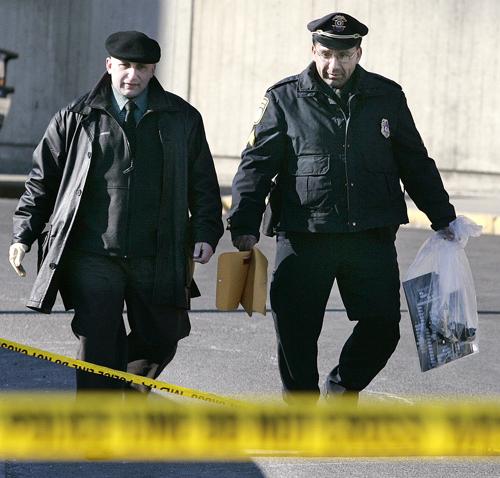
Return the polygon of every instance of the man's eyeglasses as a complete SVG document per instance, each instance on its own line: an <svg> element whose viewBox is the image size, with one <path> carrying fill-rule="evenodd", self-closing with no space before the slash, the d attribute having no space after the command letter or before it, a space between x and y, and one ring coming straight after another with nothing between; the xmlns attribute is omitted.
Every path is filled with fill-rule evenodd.
<svg viewBox="0 0 500 478"><path fill-rule="evenodd" d="M349 54L349 53L344 52L336 54L331 50L323 50L321 51L315 50L316 54L323 60L330 61L334 57L338 62L342 64L346 64L350 62L356 54L357 50Z"/></svg>

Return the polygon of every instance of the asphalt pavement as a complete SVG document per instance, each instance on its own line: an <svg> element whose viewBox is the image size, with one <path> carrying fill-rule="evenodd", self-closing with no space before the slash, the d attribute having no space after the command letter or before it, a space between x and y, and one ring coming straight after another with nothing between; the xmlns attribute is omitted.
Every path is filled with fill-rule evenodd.
<svg viewBox="0 0 500 478"><path fill-rule="evenodd" d="M215 256L208 265L196 267L195 278L204 296L193 301L191 336L180 342L176 357L159 378L164 381L209 392L236 397L280 396L281 390L278 372L274 328L270 314L249 317L241 310L225 313L215 311L215 283L217 254L232 250L227 232L221 242ZM30 463L11 461L0 464L0 477L18 478L117 477L271 477L404 477L408 478L447 477L500 477L500 458L449 458L421 459L417 458L311 459L272 458L255 458L246 462L109 463L103 462L55 463ZM453 398L485 396L500 397L500 355L498 341L500 334L500 296L498 290L498 272L500 268L500 236L484 235L470 240L466 250L475 279L479 313L479 353L424 373L420 372L414 340L404 298L402 304L401 342L387 366L362 394L362 400L373 399L395 402L417 400L421 397ZM78 344L70 329L71 314L66 313L59 301L52 315L42 315L31 312L24 307L35 275L35 253L28 254L26 260L27 278L18 278L8 263L6 256L10 241L11 219L16 199L0 199L0 250L4 250L5 260L0 262L0 337L65 355L74 356ZM74 389L73 370L0 349L1 378L0 390L41 390L45 391ZM321 376L325 376L336 363L341 346L350 333L352 325L347 319L336 286L329 300L321 337L318 363ZM430 231L403 227L398 234L397 246L402 276ZM273 239L264 238L258 245L269 259L269 273L273 267ZM494 205L490 204L492 210L487 213L495 216Z"/></svg>

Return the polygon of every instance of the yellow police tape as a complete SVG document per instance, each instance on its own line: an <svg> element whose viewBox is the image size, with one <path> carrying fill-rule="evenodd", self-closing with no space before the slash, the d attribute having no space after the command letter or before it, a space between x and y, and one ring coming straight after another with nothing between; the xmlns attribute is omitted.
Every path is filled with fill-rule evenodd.
<svg viewBox="0 0 500 478"><path fill-rule="evenodd" d="M6 339L0 338L0 348L3 348L57 364L76 369L124 381L129 384L133 383L150 387L156 390L184 397L191 398L220 405L236 405L241 403L237 400L172 384L157 380L144 377L83 361L24 345Z"/></svg>
<svg viewBox="0 0 500 478"><path fill-rule="evenodd" d="M254 455L305 456L441 456L500 455L500 401L416 403L412 405L364 402L358 407L348 400L316 404L314 400L298 398L287 405L271 402L254 404L169 384L58 355L0 338L0 347L58 364L144 385L180 396L198 399L204 403L185 402L181 403L168 400L144 400L144 395L134 394L123 397L118 394L81 394L76 398L71 394L0 394L0 457L4 459L28 459L77 460L81 459L120 460L239 459ZM213 407L214 403L232 407Z"/></svg>
<svg viewBox="0 0 500 478"><path fill-rule="evenodd" d="M500 455L500 402L417 404L413 406L376 403L358 406L341 402L334 404L295 403L289 406L275 403L247 404L237 407L219 407L193 402L184 405L168 400L143 400L136 394L122 398L116 395L80 396L76 399L66 395L0 395L0 458L5 459L78 460L174 460L207 459L214 460L241 459L261 455L318 457L401 456L429 456Z"/></svg>

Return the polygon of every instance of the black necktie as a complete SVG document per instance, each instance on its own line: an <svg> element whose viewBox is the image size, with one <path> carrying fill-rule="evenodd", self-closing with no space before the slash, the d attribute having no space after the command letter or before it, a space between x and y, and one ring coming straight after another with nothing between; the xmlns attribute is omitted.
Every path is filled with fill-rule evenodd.
<svg viewBox="0 0 500 478"><path fill-rule="evenodd" d="M137 107L134 101L130 100L125 104L126 113L123 126L124 130L129 142L131 151L131 162L129 167L122 173L126 174L130 172L134 169L134 161L136 142L136 124L134 112Z"/></svg>
<svg viewBox="0 0 500 478"><path fill-rule="evenodd" d="M124 128L125 132L129 140L131 147L133 153L135 149L136 130L136 126L135 115L134 113L137 107L134 101L130 100L125 104L126 115L125 113Z"/></svg>

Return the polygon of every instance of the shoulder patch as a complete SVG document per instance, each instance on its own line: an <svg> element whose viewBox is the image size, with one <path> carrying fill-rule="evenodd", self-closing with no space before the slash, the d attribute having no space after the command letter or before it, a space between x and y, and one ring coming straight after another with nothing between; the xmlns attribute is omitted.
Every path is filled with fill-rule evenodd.
<svg viewBox="0 0 500 478"><path fill-rule="evenodd" d="M270 91L274 89L283 85L297 81L299 75L294 75L289 77L288 77L281 80L276 83L267 89L267 91Z"/></svg>
<svg viewBox="0 0 500 478"><path fill-rule="evenodd" d="M269 98L266 96L264 96L257 110L253 120L253 124L251 132L247 142L249 146L253 147L255 142L256 137L255 132L256 127L261 121L269 103Z"/></svg>
<svg viewBox="0 0 500 478"><path fill-rule="evenodd" d="M266 96L264 96L254 117L253 125L254 124L255 125L259 124L262 119L263 116L269 103L269 98Z"/></svg>

